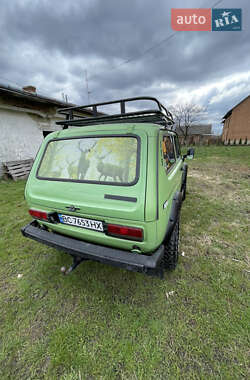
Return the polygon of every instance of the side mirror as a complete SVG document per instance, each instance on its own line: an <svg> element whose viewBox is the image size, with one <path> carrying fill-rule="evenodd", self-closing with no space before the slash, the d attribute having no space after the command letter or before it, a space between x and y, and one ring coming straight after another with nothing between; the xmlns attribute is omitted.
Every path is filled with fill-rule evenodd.
<svg viewBox="0 0 250 380"><path fill-rule="evenodd" d="M187 152L186 158L189 159L193 159L194 157L195 150L193 148L189 148Z"/></svg>

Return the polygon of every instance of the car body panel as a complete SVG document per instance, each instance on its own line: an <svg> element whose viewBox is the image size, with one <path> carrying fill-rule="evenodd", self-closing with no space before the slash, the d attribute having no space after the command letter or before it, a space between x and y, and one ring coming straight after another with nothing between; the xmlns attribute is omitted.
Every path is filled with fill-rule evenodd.
<svg viewBox="0 0 250 380"><path fill-rule="evenodd" d="M42 225L46 226L52 231L78 239L97 244L131 251L135 250L142 253L151 253L161 245L166 231L171 210L171 203L176 191L181 189L181 170L183 162L180 156L167 174L163 164L163 159L161 147L161 140L163 133L174 136L174 132L162 131L159 125L147 123L128 124L97 125L89 127L73 128L50 134L45 139L38 153L26 185L25 196L29 208L38 209L50 213L60 213L72 215L68 208L73 205L77 210L73 212L73 215L90 219L101 220L105 226L109 223L139 228L143 228L143 241L137 241L109 236L106 233L63 224L38 221ZM139 174L138 179L134 185L96 184L84 182L41 179L37 176L39 166L48 142L54 139L77 138L92 135L93 136L130 135L138 136L140 141L139 162Z"/></svg>

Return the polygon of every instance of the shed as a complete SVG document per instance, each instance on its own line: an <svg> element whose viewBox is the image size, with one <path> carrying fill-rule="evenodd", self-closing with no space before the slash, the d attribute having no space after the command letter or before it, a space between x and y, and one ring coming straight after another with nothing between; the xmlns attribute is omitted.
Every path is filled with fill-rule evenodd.
<svg viewBox="0 0 250 380"><path fill-rule="evenodd" d="M209 144L210 141L212 141L213 134L212 133L212 125L210 124L197 124L195 125L191 125L188 129L187 133L187 137L185 139L184 133L183 135L184 128L177 127L176 130L179 136L179 140L181 144L192 145Z"/></svg>
<svg viewBox="0 0 250 380"><path fill-rule="evenodd" d="M20 89L0 84L0 174L0 178L3 174L3 162L23 160L34 158L44 138L49 133L61 129L61 126L56 125L56 122L62 120L63 116L57 113L57 109L65 107L74 106L74 104L68 103L52 98L46 97L37 93L35 87L31 86L27 86ZM91 116L93 111L87 110L83 112L87 116Z"/></svg>
<svg viewBox="0 0 250 380"><path fill-rule="evenodd" d="M191 125L188 129L188 136L204 136L204 135L208 136L212 135L212 124L198 124L196 125ZM180 127L176 127L176 131L180 136L184 134L183 133ZM184 127L183 128L184 130Z"/></svg>

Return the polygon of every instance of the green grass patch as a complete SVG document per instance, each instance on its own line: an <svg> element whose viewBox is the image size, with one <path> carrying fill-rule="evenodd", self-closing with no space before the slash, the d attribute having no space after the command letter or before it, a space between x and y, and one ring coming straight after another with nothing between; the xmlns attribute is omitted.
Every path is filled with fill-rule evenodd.
<svg viewBox="0 0 250 380"><path fill-rule="evenodd" d="M250 194L249 190L250 162L250 147L197 147L194 161L189 161L188 194L182 209L181 224L181 255L178 267L174 272L165 274L164 281L157 279L92 262L83 263L70 276L62 277L59 267L70 264L70 258L63 253L22 237L19 229L30 220L24 198L24 182L0 182L0 349L0 379L20 378L25 379L203 379L243 379L248 377L249 317L249 214Z"/></svg>

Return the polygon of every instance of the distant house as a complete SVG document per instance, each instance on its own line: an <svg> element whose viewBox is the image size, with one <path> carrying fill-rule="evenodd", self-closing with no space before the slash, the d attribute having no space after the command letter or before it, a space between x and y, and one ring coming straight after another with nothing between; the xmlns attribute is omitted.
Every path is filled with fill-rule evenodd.
<svg viewBox="0 0 250 380"><path fill-rule="evenodd" d="M197 125L191 125L188 129L188 136L192 136L211 135L212 133L212 124L201 124ZM180 136L184 134L183 133L181 130L181 128L177 127L176 130L176 131ZM184 126L182 129L182 130L184 130Z"/></svg>
<svg viewBox="0 0 250 380"><path fill-rule="evenodd" d="M24 87L22 90L0 84L0 178L3 173L3 168L2 163L8 161L23 160L35 157L37 151L45 136L49 133L61 129L61 127L56 125L56 121L62 120L63 116L57 113L57 109L65 107L73 106L75 105L37 94L35 87L31 86ZM87 111L83 113L87 116L92 115L92 111Z"/></svg>
<svg viewBox="0 0 250 380"><path fill-rule="evenodd" d="M210 139L210 136L213 136L212 131L212 124L196 124L198 125L193 125L188 128L187 133L187 139L186 143L189 144L198 144L205 141ZM184 143L184 139L183 130L185 134L185 130L184 128L176 127L176 132L178 133L180 142L181 144Z"/></svg>
<svg viewBox="0 0 250 380"><path fill-rule="evenodd" d="M222 136L222 140L225 145L241 144L245 144L250 145L250 95L236 105L225 114L222 121L224 125L223 130Z"/></svg>

